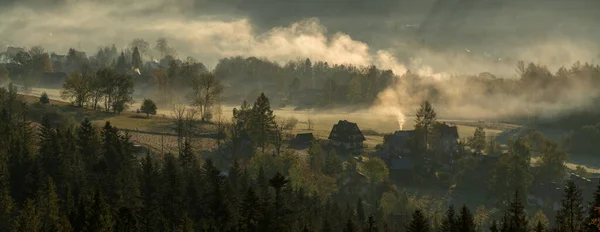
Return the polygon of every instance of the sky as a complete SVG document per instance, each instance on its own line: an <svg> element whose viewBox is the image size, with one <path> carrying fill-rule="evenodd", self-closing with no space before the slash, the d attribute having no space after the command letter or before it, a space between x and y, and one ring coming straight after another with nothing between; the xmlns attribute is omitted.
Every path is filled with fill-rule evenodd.
<svg viewBox="0 0 600 232"><path fill-rule="evenodd" d="M508 76L514 74L515 61L522 60L547 64L552 69L578 61L593 62L598 59L600 34L595 28L600 20L600 2L592 0L520 0L325 0L64 0L0 0L0 14L4 18L0 28L0 43L1 47L42 45L46 50L64 54L71 46L93 55L99 47L115 43L118 48L126 47L133 38L143 38L153 44L158 37L166 37L181 57L192 56L212 67L220 58L239 55L263 57L280 62L303 57L335 63L374 64L400 73L409 69L431 74L440 73L476 74L485 71Z"/></svg>

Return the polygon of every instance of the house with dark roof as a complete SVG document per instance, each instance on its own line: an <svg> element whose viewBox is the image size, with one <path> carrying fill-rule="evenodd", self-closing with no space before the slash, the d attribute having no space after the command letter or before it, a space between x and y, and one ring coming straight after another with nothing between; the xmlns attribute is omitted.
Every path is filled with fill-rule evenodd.
<svg viewBox="0 0 600 232"><path fill-rule="evenodd" d="M295 137L291 142L292 145L297 146L303 146L301 147L311 146L311 145L316 139L312 133L300 133L295 136Z"/></svg>
<svg viewBox="0 0 600 232"><path fill-rule="evenodd" d="M336 124L334 125L329 135L328 139L332 145L341 148L349 150L354 149L359 149L363 148L363 143L366 139L363 134L360 130L356 123L349 122L346 120L341 120Z"/></svg>
<svg viewBox="0 0 600 232"><path fill-rule="evenodd" d="M397 131L392 134L386 135L384 137L384 141L383 146L385 150L395 156L399 155L403 156L410 153L409 144L410 140L415 134L415 130L408 130L404 131Z"/></svg>
<svg viewBox="0 0 600 232"><path fill-rule="evenodd" d="M439 133L441 139L439 140L440 144L439 144L443 151L451 154L455 154L458 151L459 147L458 138L459 140L458 130L456 126L451 126L445 123L440 123L436 125L436 128Z"/></svg>
<svg viewBox="0 0 600 232"><path fill-rule="evenodd" d="M6 54L11 58L15 57L19 52L25 52L25 49L21 47L14 47L8 46L7 49Z"/></svg>

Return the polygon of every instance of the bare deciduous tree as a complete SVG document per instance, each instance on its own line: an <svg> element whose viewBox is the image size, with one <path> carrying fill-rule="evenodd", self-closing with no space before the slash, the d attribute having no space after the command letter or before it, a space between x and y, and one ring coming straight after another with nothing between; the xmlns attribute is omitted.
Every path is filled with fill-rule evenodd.
<svg viewBox="0 0 600 232"><path fill-rule="evenodd" d="M172 107L172 116L174 120L173 121L173 129L174 129L176 134L177 134L178 147L178 151L181 152L182 145L183 141L183 138L185 134L185 116L186 109L185 105L178 104L174 104Z"/></svg>
<svg viewBox="0 0 600 232"><path fill-rule="evenodd" d="M276 126L276 129L274 134L273 143L275 150L275 154L280 156L282 148L284 139L285 139L285 133L284 128L285 130L286 120L284 119L280 120L279 120Z"/></svg>
<svg viewBox="0 0 600 232"><path fill-rule="evenodd" d="M216 103L219 99L220 95L223 91L223 87L220 83L212 73L205 73L192 80L191 84L192 92L189 97L193 104L194 105L199 107L202 121L204 121L209 117L211 106Z"/></svg>
<svg viewBox="0 0 600 232"><path fill-rule="evenodd" d="M308 118L307 122L308 128L308 130L313 130L314 124L315 123L313 119L312 118Z"/></svg>

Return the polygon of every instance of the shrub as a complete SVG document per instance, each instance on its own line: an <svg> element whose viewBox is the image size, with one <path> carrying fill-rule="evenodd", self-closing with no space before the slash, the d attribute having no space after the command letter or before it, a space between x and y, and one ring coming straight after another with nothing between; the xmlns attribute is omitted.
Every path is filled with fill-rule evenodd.
<svg viewBox="0 0 600 232"><path fill-rule="evenodd" d="M157 109L157 107L155 103L150 99L145 99L142 105L141 106L140 111L144 113L149 117L149 115L156 115Z"/></svg>
<svg viewBox="0 0 600 232"><path fill-rule="evenodd" d="M39 102L43 104L49 104L50 102L50 100L46 92L43 92L40 97Z"/></svg>

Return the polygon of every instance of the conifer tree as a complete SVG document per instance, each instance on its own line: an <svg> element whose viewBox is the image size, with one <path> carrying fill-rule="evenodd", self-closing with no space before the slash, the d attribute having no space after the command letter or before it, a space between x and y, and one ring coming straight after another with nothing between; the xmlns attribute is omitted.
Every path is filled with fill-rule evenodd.
<svg viewBox="0 0 600 232"><path fill-rule="evenodd" d="M180 168L176 163L175 156L168 154L165 157L165 161L161 176L161 181L163 184L162 188L164 191L162 197L162 203L163 215L167 223L167 230L174 230L179 227L180 223L183 219L184 215L182 210L185 206L184 201L184 186Z"/></svg>
<svg viewBox="0 0 600 232"><path fill-rule="evenodd" d="M366 232L378 232L378 229L375 221L372 215L370 216L369 217L367 221L368 226L366 230Z"/></svg>
<svg viewBox="0 0 600 232"><path fill-rule="evenodd" d="M415 210L412 216L412 219L407 229L408 232L426 232L430 231L429 223L428 221L420 210Z"/></svg>
<svg viewBox="0 0 600 232"><path fill-rule="evenodd" d="M52 179L48 177L44 185L39 193L36 201L38 214L40 218L40 227L41 231L61 231L62 229L60 224L61 216L60 212L59 199L56 192L56 188Z"/></svg>
<svg viewBox="0 0 600 232"><path fill-rule="evenodd" d="M36 205L35 201L31 199L27 199L19 213L19 215L16 222L15 221L14 230L16 232L35 232L39 231L40 223L40 218L38 214L36 209Z"/></svg>
<svg viewBox="0 0 600 232"><path fill-rule="evenodd" d="M118 212L118 216L116 219L116 227L115 231L129 231L133 232L138 231L137 224L137 220L135 217L133 211L125 207L121 207Z"/></svg>
<svg viewBox="0 0 600 232"><path fill-rule="evenodd" d="M348 219L346 223L344 228L344 232L356 232L358 231L356 227L352 221L353 220Z"/></svg>
<svg viewBox="0 0 600 232"><path fill-rule="evenodd" d="M160 231L160 225L163 221L162 215L160 210L161 208L159 201L160 196L158 187L155 180L159 179L159 174L149 153L144 159L142 167L141 190L141 195L142 205L140 211L140 226L143 231Z"/></svg>
<svg viewBox="0 0 600 232"><path fill-rule="evenodd" d="M455 213L454 207L451 204L448 209L445 217L442 221L441 230L443 232L458 232L457 221L457 219Z"/></svg>
<svg viewBox="0 0 600 232"><path fill-rule="evenodd" d="M91 170L98 158L98 151L100 147L98 135L96 130L91 123L87 117L81 123L77 131L77 145L79 153L82 158L85 165L85 170Z"/></svg>
<svg viewBox="0 0 600 232"><path fill-rule="evenodd" d="M561 209L557 212L556 219L556 230L562 232L572 232L579 231L584 228L583 219L583 213L584 213L582 196L581 191L575 184L572 180L566 181L566 186L564 192Z"/></svg>
<svg viewBox="0 0 600 232"><path fill-rule="evenodd" d="M430 138L437 120L437 114L432 106L428 101L424 101L421 105L419 109L416 114L415 123L415 129L420 132L423 137L423 141L422 145L426 147L428 146Z"/></svg>
<svg viewBox="0 0 600 232"><path fill-rule="evenodd" d="M359 227L365 222L365 214L364 212L362 199L360 197L358 198L357 207L356 209L358 221Z"/></svg>
<svg viewBox="0 0 600 232"><path fill-rule="evenodd" d="M457 221L458 231L465 232L474 232L476 231L476 227L474 221L473 215L470 212L466 205L463 205L460 215Z"/></svg>
<svg viewBox="0 0 600 232"><path fill-rule="evenodd" d="M545 232L546 230L543 225L541 221L538 221L538 222L535 228L535 232Z"/></svg>
<svg viewBox="0 0 600 232"><path fill-rule="evenodd" d="M243 216L244 220L244 227L245 231L254 231L256 230L259 218L260 210L259 200L252 188L250 187L247 191L244 197L243 201L241 205L241 212Z"/></svg>
<svg viewBox="0 0 600 232"><path fill-rule="evenodd" d="M270 186L274 188L275 190L274 213L274 223L275 223L274 227L276 231L283 231L286 224L287 219L287 214L289 213L289 209L287 208L286 201L287 200L282 190L284 189L289 182L290 181L279 172L277 172L273 178L269 180Z"/></svg>
<svg viewBox="0 0 600 232"><path fill-rule="evenodd" d="M106 204L100 191L96 190L92 206L88 223L86 223L86 231L109 232L114 231L114 223L110 207Z"/></svg>
<svg viewBox="0 0 600 232"><path fill-rule="evenodd" d="M259 146L264 154L266 146L273 140L273 135L276 129L275 116L272 109L271 111L269 100L262 92L255 102L252 108L250 122L251 120L250 127L251 137L255 143L258 148Z"/></svg>
<svg viewBox="0 0 600 232"><path fill-rule="evenodd" d="M333 230L328 220L324 220L322 226L323 224L322 229L321 231L324 232L333 232Z"/></svg>
<svg viewBox="0 0 600 232"><path fill-rule="evenodd" d="M491 224L489 229L490 231L491 232L500 232L497 221L495 220L493 220Z"/></svg>
<svg viewBox="0 0 600 232"><path fill-rule="evenodd" d="M135 47L134 47L132 55L132 66L137 69L143 68L142 67L142 62L141 55L137 46Z"/></svg>
<svg viewBox="0 0 600 232"><path fill-rule="evenodd" d="M5 151L0 151L0 231L10 231L13 222L13 218L14 202L10 194L10 190L8 160L8 156Z"/></svg>
<svg viewBox="0 0 600 232"><path fill-rule="evenodd" d="M227 230L227 222L230 218L231 214L227 200L226 191L226 186L225 177L221 173L214 165L213 161L207 158L202 169L204 178L208 181L208 186L206 198L208 199L209 205L209 210L211 218L212 223L217 227L218 231L222 231Z"/></svg>
<svg viewBox="0 0 600 232"><path fill-rule="evenodd" d="M508 221L506 221L502 224L507 225L509 231L528 231L528 222L525 213L525 205L521 202L521 198L518 191L515 191L514 197L510 203L508 211Z"/></svg>
<svg viewBox="0 0 600 232"><path fill-rule="evenodd" d="M600 218L600 212L596 209L600 207L600 183L599 183L595 192L593 201L591 202L588 211L588 216L584 223L583 224L583 231L590 232L596 232L600 231L597 226L592 223L594 219L596 219Z"/></svg>

